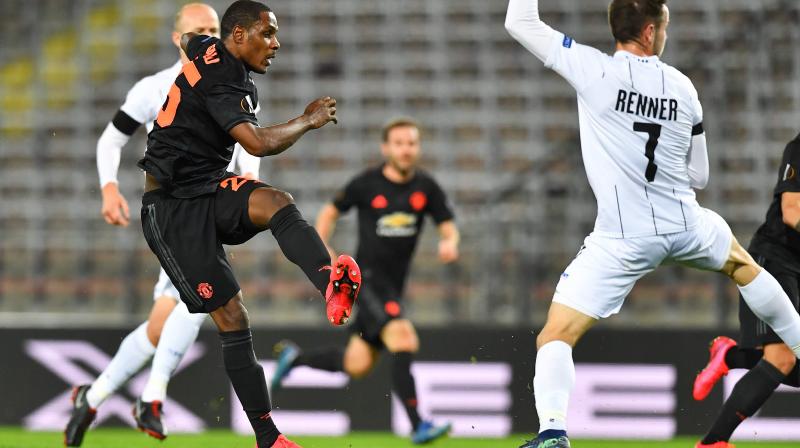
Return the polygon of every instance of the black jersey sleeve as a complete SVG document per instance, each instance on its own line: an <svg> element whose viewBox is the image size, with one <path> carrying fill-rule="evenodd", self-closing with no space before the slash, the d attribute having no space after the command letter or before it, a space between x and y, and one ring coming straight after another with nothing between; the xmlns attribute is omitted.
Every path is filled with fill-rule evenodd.
<svg viewBox="0 0 800 448"><path fill-rule="evenodd" d="M346 212L353 206L357 205L359 196L360 185L363 181L363 176L358 176L350 181L345 187L336 193L333 200L333 204L341 213Z"/></svg>
<svg viewBox="0 0 800 448"><path fill-rule="evenodd" d="M218 84L211 87L208 91L206 98L206 105L209 112L214 119L226 132L238 124L245 122L249 122L257 126L258 121L254 112L256 107L256 103L250 95L248 91L239 87L226 84Z"/></svg>
<svg viewBox="0 0 800 448"><path fill-rule="evenodd" d="M783 157L783 162L780 168L778 182L775 191L775 195L785 192L800 192L800 163L800 136L788 143L785 149Z"/></svg>
<svg viewBox="0 0 800 448"><path fill-rule="evenodd" d="M454 219L454 214L448 200L446 195L440 186L433 178L429 178L429 200L427 206L427 211L437 224Z"/></svg>

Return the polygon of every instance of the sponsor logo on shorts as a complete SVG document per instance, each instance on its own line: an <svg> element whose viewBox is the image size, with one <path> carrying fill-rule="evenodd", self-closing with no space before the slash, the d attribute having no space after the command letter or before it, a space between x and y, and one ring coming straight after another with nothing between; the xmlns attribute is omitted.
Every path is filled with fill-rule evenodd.
<svg viewBox="0 0 800 448"><path fill-rule="evenodd" d="M198 295L204 299L208 300L213 297L213 288L208 282L203 282L198 285L197 290Z"/></svg>

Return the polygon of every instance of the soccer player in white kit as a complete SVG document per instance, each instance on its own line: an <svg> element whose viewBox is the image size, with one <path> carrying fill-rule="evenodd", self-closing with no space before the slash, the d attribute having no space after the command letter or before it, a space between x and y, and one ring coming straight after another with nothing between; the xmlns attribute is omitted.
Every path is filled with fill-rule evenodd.
<svg viewBox="0 0 800 448"><path fill-rule="evenodd" d="M93 384L76 387L73 397L74 404L72 416L65 431L66 446L80 446L84 433L94 418L96 408L153 358L148 381L134 408L134 415L139 429L156 438L163 439L167 436L166 427L161 419L161 411L169 380L183 356L195 340L206 313L191 314L165 272L162 268L153 293L154 303L148 320L140 325L123 340L113 359ZM117 175L122 147L143 123L149 133L173 83L188 59L180 48L180 38L184 33L191 32L219 37L220 26L217 14L210 6L200 3L184 5L176 16L172 40L180 52L180 60L170 67L138 81L129 91L124 102L97 142L97 163L103 199L102 214L107 223L126 227L129 222L128 204L119 191ZM249 154L236 143L229 171L241 173L246 177L258 178L260 159Z"/></svg>
<svg viewBox="0 0 800 448"><path fill-rule="evenodd" d="M740 246L725 221L712 211L699 207L693 188L705 188L709 175L702 109L695 89L688 78L659 59L666 41L669 12L665 0L613 0L609 7L609 22L617 46L613 57L579 43L543 23L539 17L538 0L510 0L505 25L509 33L534 55L567 80L577 91L582 154L587 175L597 201L598 213L593 232L586 238L582 249L560 277L544 328L537 337L537 356L533 385L540 426L539 435L519 448L565 448L570 446L566 431L567 406L575 377L571 348L596 321L616 313L637 280L664 262L724 273L736 282L745 301L758 317L770 325L795 353L800 353L800 318L777 281Z"/></svg>

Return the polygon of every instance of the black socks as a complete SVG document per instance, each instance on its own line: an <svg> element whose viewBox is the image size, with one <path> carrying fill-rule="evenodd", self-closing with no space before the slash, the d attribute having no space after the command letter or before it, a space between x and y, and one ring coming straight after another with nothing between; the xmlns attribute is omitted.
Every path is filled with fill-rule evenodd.
<svg viewBox="0 0 800 448"><path fill-rule="evenodd" d="M301 268L309 279L324 297L329 281L330 272L326 270L319 271L324 266L331 265L330 255L316 230L306 222L297 208L294 204L289 204L274 214L269 223L269 227L287 259Z"/></svg>
<svg viewBox="0 0 800 448"><path fill-rule="evenodd" d="M264 373L254 354L251 332L247 330L224 332L219 333L222 349L224 365L232 385L253 428L260 448L269 448L274 444L280 434L270 415L271 407Z"/></svg>
<svg viewBox="0 0 800 448"><path fill-rule="evenodd" d="M747 348L741 348L739 345L732 347L726 352L725 361L726 365L731 369L739 368L746 369L751 369L757 365L763 356L763 350Z"/></svg>
<svg viewBox="0 0 800 448"><path fill-rule="evenodd" d="M292 366L306 366L317 369L333 372L340 372L344 370L343 364L344 350L337 347L323 349L301 353L293 362Z"/></svg>
<svg viewBox="0 0 800 448"><path fill-rule="evenodd" d="M703 440L703 444L710 444L721 441L728 441L735 430L744 419L753 415L766 401L783 380L784 376L778 369L763 359L743 377L735 386L730 396L724 404L722 410L708 433Z"/></svg>
<svg viewBox="0 0 800 448"><path fill-rule="evenodd" d="M410 370L411 363L413 355L409 352L398 352L392 354L392 373L393 389L398 395L409 417L412 426L415 431L421 422L417 409L417 400L415 382Z"/></svg>

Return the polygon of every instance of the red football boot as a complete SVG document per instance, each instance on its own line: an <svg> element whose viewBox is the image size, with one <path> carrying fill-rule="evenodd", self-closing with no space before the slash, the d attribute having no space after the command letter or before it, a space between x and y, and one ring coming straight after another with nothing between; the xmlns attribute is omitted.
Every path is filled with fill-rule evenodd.
<svg viewBox="0 0 800 448"><path fill-rule="evenodd" d="M272 446L271 448L302 448L301 446L289 440L282 434L281 434Z"/></svg>
<svg viewBox="0 0 800 448"><path fill-rule="evenodd" d="M723 336L719 336L712 341L709 348L710 354L709 362L706 366L696 377L693 388L693 396L695 400L700 401L704 400L718 381L729 372L729 368L725 362L725 358L728 351L738 344L733 339Z"/></svg>
<svg viewBox="0 0 800 448"><path fill-rule="evenodd" d="M359 266L353 258L348 255L343 254L338 257L333 267L326 267L322 269L331 269L330 278L330 282L327 289L326 294L327 315L328 321L335 325L341 325L347 322L351 313L352 308L361 286L361 275Z"/></svg>
<svg viewBox="0 0 800 448"><path fill-rule="evenodd" d="M702 442L698 442L695 446L695 448L735 448L735 445L728 443L729 442L719 441L721 442L716 442L712 444L703 444Z"/></svg>

